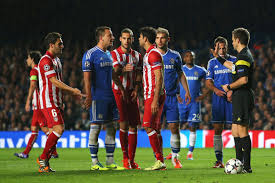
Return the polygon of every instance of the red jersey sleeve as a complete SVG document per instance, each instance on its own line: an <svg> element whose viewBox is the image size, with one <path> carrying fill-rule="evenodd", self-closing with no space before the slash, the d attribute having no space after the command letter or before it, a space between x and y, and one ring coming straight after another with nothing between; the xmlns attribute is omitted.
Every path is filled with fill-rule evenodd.
<svg viewBox="0 0 275 183"><path fill-rule="evenodd" d="M154 51L153 51L149 54L148 59L148 61L151 66L152 66L152 70L161 69L162 67L162 57L158 52Z"/></svg>
<svg viewBox="0 0 275 183"><path fill-rule="evenodd" d="M52 60L49 59L49 58L45 58L41 60L39 65L41 74L44 74L48 79L52 77L56 76L56 73L53 67L53 63Z"/></svg>
<svg viewBox="0 0 275 183"><path fill-rule="evenodd" d="M111 51L111 53L113 60L113 67L121 66L120 62L118 61L117 54L116 55L115 51Z"/></svg>
<svg viewBox="0 0 275 183"><path fill-rule="evenodd" d="M30 80L33 81L38 81L38 73L37 69L33 68L30 72Z"/></svg>

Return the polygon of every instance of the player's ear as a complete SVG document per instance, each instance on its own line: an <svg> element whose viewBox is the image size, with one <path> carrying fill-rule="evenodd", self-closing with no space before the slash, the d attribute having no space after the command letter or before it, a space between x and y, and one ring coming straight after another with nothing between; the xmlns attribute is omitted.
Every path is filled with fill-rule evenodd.
<svg viewBox="0 0 275 183"><path fill-rule="evenodd" d="M134 42L134 37L131 37L132 42Z"/></svg>
<svg viewBox="0 0 275 183"><path fill-rule="evenodd" d="M122 41L122 37L120 36L119 40Z"/></svg>
<svg viewBox="0 0 275 183"><path fill-rule="evenodd" d="M171 39L169 38L171 37L168 37L168 41L169 43Z"/></svg>

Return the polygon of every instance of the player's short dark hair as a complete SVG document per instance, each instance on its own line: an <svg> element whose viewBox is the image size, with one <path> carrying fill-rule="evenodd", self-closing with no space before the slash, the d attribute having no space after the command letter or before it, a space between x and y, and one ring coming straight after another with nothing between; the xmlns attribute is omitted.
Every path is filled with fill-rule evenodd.
<svg viewBox="0 0 275 183"><path fill-rule="evenodd" d="M250 34L248 30L244 28L237 28L233 30L232 33L233 37L236 39L238 38L241 44L248 46L247 45L249 44L250 38Z"/></svg>
<svg viewBox="0 0 275 183"><path fill-rule="evenodd" d="M129 28L124 28L121 32L121 37L123 33L129 33L132 38L133 36L133 31Z"/></svg>
<svg viewBox="0 0 275 183"><path fill-rule="evenodd" d="M61 34L57 32L50 32L52 33L48 33L45 38L44 41L44 42L46 49L49 49L49 45L51 44L55 44L57 40L57 39L62 38L62 34Z"/></svg>
<svg viewBox="0 0 275 183"><path fill-rule="evenodd" d="M33 58L34 63L37 64L38 64L42 56L40 52L41 51L29 51L28 53L28 57L29 55L32 60Z"/></svg>
<svg viewBox="0 0 275 183"><path fill-rule="evenodd" d="M105 31L106 29L111 30L111 28L107 26L100 26L96 28L95 32L95 36L96 42L99 42L100 36L104 36L105 35Z"/></svg>
<svg viewBox="0 0 275 183"><path fill-rule="evenodd" d="M218 43L224 43L226 47L228 47L228 43L227 39L221 36L218 36L214 41L214 48L217 42Z"/></svg>
<svg viewBox="0 0 275 183"><path fill-rule="evenodd" d="M155 41L156 39L156 29L152 27L144 27L142 28L141 28L139 32L144 36L142 37L146 37L152 45Z"/></svg>
<svg viewBox="0 0 275 183"><path fill-rule="evenodd" d="M191 53L191 54L195 60L196 55L195 52L194 52L191 50L186 50L184 53L184 57L187 53Z"/></svg>
<svg viewBox="0 0 275 183"><path fill-rule="evenodd" d="M162 33L166 35L166 37L169 37L169 31L167 29L160 27L158 27L157 31L156 29L157 34Z"/></svg>

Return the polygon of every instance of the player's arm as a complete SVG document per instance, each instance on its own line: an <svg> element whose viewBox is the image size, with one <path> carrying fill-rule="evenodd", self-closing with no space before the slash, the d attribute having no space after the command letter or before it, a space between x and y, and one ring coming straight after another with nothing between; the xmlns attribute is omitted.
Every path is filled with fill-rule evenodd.
<svg viewBox="0 0 275 183"><path fill-rule="evenodd" d="M180 71L182 72L178 72L178 75L180 79L180 81L184 89L186 94L185 95L185 100L187 106L191 101L191 98L190 93L189 86L185 75L184 72Z"/></svg>
<svg viewBox="0 0 275 183"><path fill-rule="evenodd" d="M92 103L92 99L91 86L91 72L84 72L84 89L85 93L87 96L84 103L86 109L89 109Z"/></svg>
<svg viewBox="0 0 275 183"><path fill-rule="evenodd" d="M142 73L140 71L136 71L136 77L135 86L133 92L131 93L132 101L135 101L137 98L139 89L142 83Z"/></svg>
<svg viewBox="0 0 275 183"><path fill-rule="evenodd" d="M220 90L214 86L214 83L212 79L207 79L206 81L206 85L208 89L212 91L218 96L222 97L227 94L223 91L221 90Z"/></svg>
<svg viewBox="0 0 275 183"><path fill-rule="evenodd" d="M159 103L158 103L161 90L163 81L163 77L161 68L157 69L154 70L155 78L155 87L154 96L151 106L151 110L153 114L157 113L157 112L159 108Z"/></svg>
<svg viewBox="0 0 275 183"><path fill-rule="evenodd" d="M27 98L26 102L25 107L26 112L29 112L30 110L30 106L33 95L34 92L37 87L37 79L36 80L32 80L31 78L30 85ZM36 76L32 76L30 77L34 77ZM37 78L37 76L35 77Z"/></svg>
<svg viewBox="0 0 275 183"><path fill-rule="evenodd" d="M219 62L226 67L231 70L231 71L235 69L235 64L234 66L233 62L229 61L222 57L218 54L219 45L218 41L215 46L215 50L211 49L210 50L212 53L214 57L216 57Z"/></svg>
<svg viewBox="0 0 275 183"><path fill-rule="evenodd" d="M211 90L207 87L203 87L205 88L202 88L202 95L200 95L200 96L196 98L196 102L202 101L205 97L206 98L210 91Z"/></svg>
<svg viewBox="0 0 275 183"><path fill-rule="evenodd" d="M123 86L120 79L119 80L119 76L121 76L122 72L123 69L119 66L118 65L113 67L112 75L112 79L113 81L118 87L121 92L122 95L125 100L126 98L126 93L125 93L126 91Z"/></svg>
<svg viewBox="0 0 275 183"><path fill-rule="evenodd" d="M67 91L71 93L72 93L72 95L86 96L80 93L82 92L78 89L77 88L73 88L60 81L54 76L52 77L49 78L49 79L52 84L61 89L65 91Z"/></svg>

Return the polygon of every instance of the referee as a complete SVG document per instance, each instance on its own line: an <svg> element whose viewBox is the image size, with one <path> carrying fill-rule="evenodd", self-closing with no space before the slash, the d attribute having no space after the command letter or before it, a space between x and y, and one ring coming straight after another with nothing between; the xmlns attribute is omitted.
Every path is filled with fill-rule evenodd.
<svg viewBox="0 0 275 183"><path fill-rule="evenodd" d="M232 71L232 75L233 83L224 85L222 86L225 92L228 92L229 90L233 90L232 100L233 112L232 134L235 142L236 158L242 161L244 165L243 173L253 173L250 165L251 149L251 142L250 137L248 133L248 128L251 120L252 114L252 110L254 106L254 95L252 89L252 82L254 69L254 61L251 53L248 47L249 42L250 38L250 34L247 29L243 28L238 28L232 31L232 44L234 48L238 53L236 62L234 63L228 61L224 58L218 55L218 49L219 45L216 43L215 50L211 50L214 56L217 57L218 61Z"/></svg>

